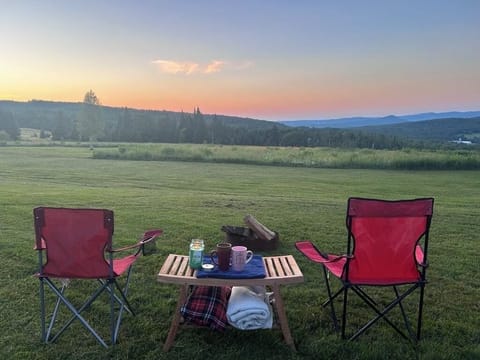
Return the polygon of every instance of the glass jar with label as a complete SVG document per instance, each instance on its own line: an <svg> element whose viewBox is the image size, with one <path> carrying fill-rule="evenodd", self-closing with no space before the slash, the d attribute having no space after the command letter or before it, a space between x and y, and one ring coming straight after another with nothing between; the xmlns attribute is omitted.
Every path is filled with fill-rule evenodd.
<svg viewBox="0 0 480 360"><path fill-rule="evenodd" d="M202 264L203 262L204 244L204 240L198 239L192 239L190 244L189 253L189 266L193 269L201 269Z"/></svg>

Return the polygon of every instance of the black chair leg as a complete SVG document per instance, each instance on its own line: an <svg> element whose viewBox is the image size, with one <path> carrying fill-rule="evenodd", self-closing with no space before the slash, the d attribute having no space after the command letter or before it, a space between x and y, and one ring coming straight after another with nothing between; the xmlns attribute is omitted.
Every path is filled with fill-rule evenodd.
<svg viewBox="0 0 480 360"><path fill-rule="evenodd" d="M419 305L418 314L417 331L416 340L417 342L420 341L421 337L422 317L423 310L424 294L425 284L421 284L420 287L420 294Z"/></svg>
<svg viewBox="0 0 480 360"><path fill-rule="evenodd" d="M335 331L339 330L337 317L336 314L333 301L336 296L338 296L339 292L337 292L332 298L332 294L329 282L328 274L326 269L323 265L322 267L323 269L326 286L327 287L328 299L323 305L324 306L330 302L331 314L334 323L334 327Z"/></svg>

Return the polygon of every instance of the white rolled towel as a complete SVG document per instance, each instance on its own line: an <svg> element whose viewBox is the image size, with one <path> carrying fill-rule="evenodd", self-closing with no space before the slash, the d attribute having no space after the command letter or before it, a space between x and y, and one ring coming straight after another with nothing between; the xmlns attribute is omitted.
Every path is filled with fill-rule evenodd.
<svg viewBox="0 0 480 360"><path fill-rule="evenodd" d="M266 294L264 288L261 289L239 286L237 287L232 287L231 293L227 308L227 319L230 325L241 330L250 330L271 328L273 323L273 316L271 307L268 301L268 294Z"/></svg>

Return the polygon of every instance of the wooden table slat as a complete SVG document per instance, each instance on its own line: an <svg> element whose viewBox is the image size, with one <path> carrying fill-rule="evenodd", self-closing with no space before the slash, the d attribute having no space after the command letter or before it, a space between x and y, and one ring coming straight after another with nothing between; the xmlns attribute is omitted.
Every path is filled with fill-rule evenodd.
<svg viewBox="0 0 480 360"><path fill-rule="evenodd" d="M189 267L188 266L189 263L188 258L183 258L180 265L179 270L179 274L180 276L184 276L187 275L187 271Z"/></svg>
<svg viewBox="0 0 480 360"><path fill-rule="evenodd" d="M263 259L266 272L266 276L269 277L274 277L275 275L275 273L272 273L272 269L274 269L272 262L272 261L271 257L264 257Z"/></svg>
<svg viewBox="0 0 480 360"><path fill-rule="evenodd" d="M290 263L287 257L281 257L280 260L281 263L284 271L285 275L289 276L293 276L293 273L290 266Z"/></svg>
<svg viewBox="0 0 480 360"><path fill-rule="evenodd" d="M285 273L284 271L279 257L274 257L273 260L276 271L277 277L285 277Z"/></svg>
<svg viewBox="0 0 480 360"><path fill-rule="evenodd" d="M170 256L166 258L166 260L162 266L161 271L160 269L160 274L164 275L168 275L170 273L173 261L174 261L174 257Z"/></svg>
<svg viewBox="0 0 480 360"><path fill-rule="evenodd" d="M172 275L176 275L180 276L183 274L178 274L178 271L180 267L182 261L182 257L178 256L176 256L173 264L171 273Z"/></svg>
<svg viewBox="0 0 480 360"><path fill-rule="evenodd" d="M294 274L302 274L302 273L296 262L289 262L291 268Z"/></svg>

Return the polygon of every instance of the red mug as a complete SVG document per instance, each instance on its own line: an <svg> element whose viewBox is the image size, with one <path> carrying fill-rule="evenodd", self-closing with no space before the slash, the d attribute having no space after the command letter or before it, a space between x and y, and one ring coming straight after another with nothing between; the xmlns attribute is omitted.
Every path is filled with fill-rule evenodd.
<svg viewBox="0 0 480 360"><path fill-rule="evenodd" d="M210 253L211 261L222 271L228 271L230 266L231 250L232 247L230 243L218 243L215 250L214 250Z"/></svg>

